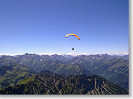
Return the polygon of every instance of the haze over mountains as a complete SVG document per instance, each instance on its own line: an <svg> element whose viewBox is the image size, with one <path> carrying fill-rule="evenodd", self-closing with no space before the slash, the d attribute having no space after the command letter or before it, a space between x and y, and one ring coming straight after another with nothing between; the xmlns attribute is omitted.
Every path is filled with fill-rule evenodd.
<svg viewBox="0 0 133 99"><path fill-rule="evenodd" d="M81 55L77 56L65 55L56 55L58 54L50 55L43 55L31 54L25 53L27 54L21 55L12 56L2 55L0 58L0 93L3 94L128 94L129 78L129 60L128 55L121 56L115 55L102 54L92 55Z"/></svg>

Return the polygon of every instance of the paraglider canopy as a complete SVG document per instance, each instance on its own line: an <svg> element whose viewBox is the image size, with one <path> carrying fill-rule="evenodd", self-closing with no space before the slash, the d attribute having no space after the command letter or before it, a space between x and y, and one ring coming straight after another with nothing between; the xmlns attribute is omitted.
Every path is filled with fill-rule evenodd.
<svg viewBox="0 0 133 99"><path fill-rule="evenodd" d="M81 39L75 34L67 34L66 37L66 39L69 35L74 36L79 40Z"/></svg>

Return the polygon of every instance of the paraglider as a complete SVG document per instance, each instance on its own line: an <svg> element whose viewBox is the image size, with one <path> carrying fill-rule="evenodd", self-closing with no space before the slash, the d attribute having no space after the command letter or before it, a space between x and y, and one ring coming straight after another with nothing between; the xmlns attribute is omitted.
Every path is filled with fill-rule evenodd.
<svg viewBox="0 0 133 99"><path fill-rule="evenodd" d="M75 34L68 34L67 33L66 38L69 36L74 36L79 40L81 39ZM74 48L71 49L74 50Z"/></svg>

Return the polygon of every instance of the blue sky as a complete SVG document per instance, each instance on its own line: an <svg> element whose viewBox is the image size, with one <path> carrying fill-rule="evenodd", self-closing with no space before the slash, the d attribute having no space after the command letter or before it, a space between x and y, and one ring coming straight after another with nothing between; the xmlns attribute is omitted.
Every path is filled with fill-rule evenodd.
<svg viewBox="0 0 133 99"><path fill-rule="evenodd" d="M128 0L0 0L0 54L13 54L36 53L123 53L128 52L128 45L129 41L128 37L129 35L129 17ZM72 37L65 38L65 34L74 33L79 36L81 40L77 40L76 38ZM74 51L70 50L74 47L75 49Z"/></svg>

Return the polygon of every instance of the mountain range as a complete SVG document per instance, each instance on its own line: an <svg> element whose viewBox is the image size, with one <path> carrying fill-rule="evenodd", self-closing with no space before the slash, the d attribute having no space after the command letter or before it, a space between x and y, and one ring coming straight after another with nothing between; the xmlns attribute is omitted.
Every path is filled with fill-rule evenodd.
<svg viewBox="0 0 133 99"><path fill-rule="evenodd" d="M129 60L128 55L126 56L121 56L104 54L90 55L81 55L77 56L63 55L45 55L29 54L27 53L23 55L11 56L4 55L0 57L0 94L128 94L129 80Z"/></svg>

